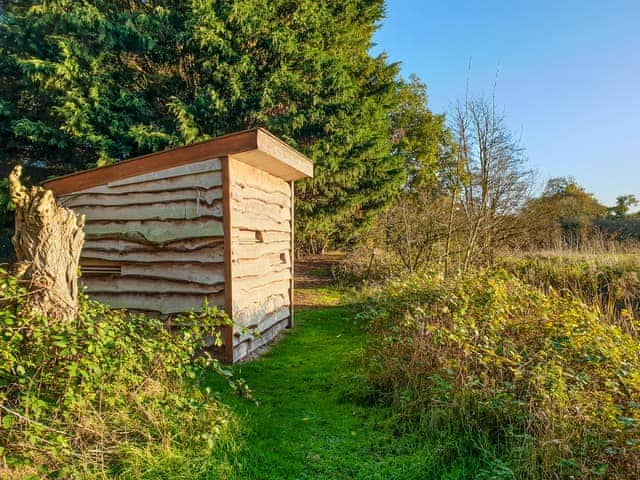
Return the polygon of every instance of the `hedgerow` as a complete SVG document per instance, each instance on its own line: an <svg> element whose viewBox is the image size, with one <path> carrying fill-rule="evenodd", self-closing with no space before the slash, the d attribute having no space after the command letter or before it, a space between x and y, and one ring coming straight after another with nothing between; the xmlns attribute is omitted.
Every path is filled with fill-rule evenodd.
<svg viewBox="0 0 640 480"><path fill-rule="evenodd" d="M434 274L413 277L390 285L378 293L367 314L371 319L371 342L367 351L368 377L375 397L394 406L400 426L419 429L429 435L445 431L460 439L455 454L470 450L481 451L488 464L482 478L640 478L640 341L616 325L608 323L600 310L575 297L564 297L553 291L546 293L502 271L494 272L474 272L450 279ZM627 321L638 324L634 317Z"/></svg>
<svg viewBox="0 0 640 480"><path fill-rule="evenodd" d="M72 323L57 323L41 317L25 317L21 311L27 292L16 279L0 271L0 478L22 478L29 475L62 478L124 477L129 478L223 478L226 468L223 451L233 447L235 420L231 414L202 383L208 372L215 372L228 378L233 387L245 389L244 384L231 381L229 372L201 349L206 336L216 337L219 327L230 322L224 314L206 305L201 313L184 315L175 320L181 327L171 333L160 321L138 314L126 313L83 298L79 317Z"/></svg>

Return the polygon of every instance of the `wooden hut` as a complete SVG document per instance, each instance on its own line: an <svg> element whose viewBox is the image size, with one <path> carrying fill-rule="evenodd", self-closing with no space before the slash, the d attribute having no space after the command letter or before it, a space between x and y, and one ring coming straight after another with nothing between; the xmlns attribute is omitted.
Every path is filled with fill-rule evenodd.
<svg viewBox="0 0 640 480"><path fill-rule="evenodd" d="M225 355L228 361L239 360L293 323L293 291L294 249L293 222L294 180L313 176L313 165L309 159L263 129L255 129L224 136L200 143L144 156L58 178L44 183L63 205L86 215L86 240L81 257L82 279L89 295L112 306L151 312L164 316L200 309L204 300L225 309L236 325L225 331Z"/></svg>

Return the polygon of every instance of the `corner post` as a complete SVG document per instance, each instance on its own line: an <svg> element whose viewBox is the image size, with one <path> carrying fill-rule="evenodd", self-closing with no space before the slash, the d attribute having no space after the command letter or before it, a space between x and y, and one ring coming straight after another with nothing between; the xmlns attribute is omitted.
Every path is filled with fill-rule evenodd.
<svg viewBox="0 0 640 480"><path fill-rule="evenodd" d="M222 167L223 213L224 253L224 278L225 282L224 287L225 304L224 309L228 316L233 320L233 294L232 249L231 198L230 161L230 156L222 157L221 163ZM233 332L233 325L228 327L223 327L222 333L224 342L224 360L229 363L233 363L234 359Z"/></svg>
<svg viewBox="0 0 640 480"><path fill-rule="evenodd" d="M290 195L290 217L291 215L290 224L291 228L290 261L291 264L290 269L291 280L290 278L290 313L288 325L288 328L294 328L294 304L295 296L294 292L295 280L295 270L294 266L295 262L295 238L294 234L295 214L294 204L295 198L294 180L289 181L291 194Z"/></svg>

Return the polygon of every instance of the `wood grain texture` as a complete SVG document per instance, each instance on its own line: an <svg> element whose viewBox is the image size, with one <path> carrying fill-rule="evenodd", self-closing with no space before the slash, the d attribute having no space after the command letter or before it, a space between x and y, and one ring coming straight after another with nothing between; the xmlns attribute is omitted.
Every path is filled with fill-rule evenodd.
<svg viewBox="0 0 640 480"><path fill-rule="evenodd" d="M252 259L243 259L238 256L236 264L234 267L234 277L236 280L250 277L264 277L266 274L268 279L271 274L276 274L284 271L290 272L290 264L288 260L289 253L285 251L279 254L275 254L267 255ZM289 273L286 278L289 279Z"/></svg>
<svg viewBox="0 0 640 480"><path fill-rule="evenodd" d="M206 248L220 247L224 242L224 238L220 236L216 237L205 237L190 239L179 240L165 243L159 247L155 246L151 246L147 243L115 238L111 238L99 239L101 238L90 239L85 242L85 248L87 249L111 252L184 252L186 253L200 250Z"/></svg>
<svg viewBox="0 0 640 480"><path fill-rule="evenodd" d="M87 220L84 230L87 238L81 257L81 264L87 267L83 282L89 294L114 306L170 314L200 308L205 298L212 299L219 305L225 289L222 165L221 159L216 158L202 162L173 167L126 178L64 196L61 200L75 211L86 214Z"/></svg>
<svg viewBox="0 0 640 480"><path fill-rule="evenodd" d="M242 229L254 229L262 231L290 233L290 221L278 220L263 214L252 213L239 210L234 210L233 214L234 218L234 227Z"/></svg>
<svg viewBox="0 0 640 480"><path fill-rule="evenodd" d="M136 293L97 293L91 295L95 299L116 308L121 308L146 311L166 315L174 314L192 311L199 311L202 307L205 299L213 306L223 307L224 303L224 293L211 295L198 294Z"/></svg>
<svg viewBox="0 0 640 480"><path fill-rule="evenodd" d="M228 316L234 321L233 302L233 293L234 289L233 274L232 220L231 191L231 165L229 157L225 157L222 162L223 180L223 227L225 240L224 245L224 276L225 280L224 303L224 309ZM224 360L232 364L235 360L234 353L233 337L235 324L227 327L223 327L222 333L224 345Z"/></svg>
<svg viewBox="0 0 640 480"><path fill-rule="evenodd" d="M270 314L283 309L288 312L289 307L288 288L278 293L275 292L268 296L261 298L255 298L255 301L249 304L246 304L236 310L234 317L234 321L241 326L250 326L261 325Z"/></svg>
<svg viewBox="0 0 640 480"><path fill-rule="evenodd" d="M224 292L224 282L208 285L195 282L176 280L170 280L162 278L153 278L138 276L125 277L113 276L106 276L92 278L87 282L86 287L87 293L126 293L130 294L135 293L148 293L156 294L164 293L217 294Z"/></svg>
<svg viewBox="0 0 640 480"><path fill-rule="evenodd" d="M234 348L234 361L240 360L261 346L273 341L282 331L286 329L288 319L284 318L272 326L262 334L258 336L251 336L239 343L238 342Z"/></svg>
<svg viewBox="0 0 640 480"><path fill-rule="evenodd" d="M108 221L88 221L85 227L85 233L89 239L95 239L104 238L129 240L141 243L160 245L179 240L193 239L205 237L223 236L222 221L214 217L201 217L196 219L164 221L156 220Z"/></svg>
<svg viewBox="0 0 640 480"><path fill-rule="evenodd" d="M158 195L154 192L141 193L128 191L129 192L87 193L68 194L64 196L58 197L58 201L63 205L70 208L82 207L105 206L132 206L153 204L158 202ZM163 201L167 202L188 201L195 201L205 205L212 205L214 201L222 199L222 188L219 186L207 189L195 187L191 188L162 191Z"/></svg>
<svg viewBox="0 0 640 480"><path fill-rule="evenodd" d="M291 187L289 183L264 171L232 158L230 162L231 233L233 296L233 318L237 325L235 339L234 358L239 359L272 338L287 325L291 312L291 265L292 251L291 228ZM240 326L259 333L256 337L250 333L241 333Z"/></svg>
<svg viewBox="0 0 640 480"><path fill-rule="evenodd" d="M241 201L238 199L243 199L252 202L259 203L265 205L272 205L275 207L288 208L290 205L290 200L283 192L277 191L272 191L268 192L258 186L252 186L244 182L243 183L233 184L231 187L232 198L236 201Z"/></svg>
<svg viewBox="0 0 640 480"><path fill-rule="evenodd" d="M237 260L249 260L275 254L278 255L282 252L286 252L287 256L291 254L287 251L290 247L290 242L286 240L282 241L265 243L267 242L252 242L243 244L242 249L237 252Z"/></svg>
<svg viewBox="0 0 640 480"><path fill-rule="evenodd" d="M221 172L199 173L152 181L147 181L138 183L131 185L112 185L108 184L94 187L80 192L86 194L122 194L130 192L150 192L163 193L167 191L172 191L192 188L203 189L208 189L221 186L222 183Z"/></svg>
<svg viewBox="0 0 640 480"><path fill-rule="evenodd" d="M203 173L217 172L221 171L221 160L218 158L213 159L172 168L168 168L129 178L109 182L108 185L112 187L131 185L167 179L173 179L189 175Z"/></svg>
<svg viewBox="0 0 640 480"><path fill-rule="evenodd" d="M148 252L140 251L125 252L97 250L87 248L83 248L82 257L85 263L90 260L102 260L120 263L152 263L163 262L182 263L203 264L220 263L224 262L223 248L205 248L194 251L176 251L161 249L154 249Z"/></svg>
<svg viewBox="0 0 640 480"><path fill-rule="evenodd" d="M73 207L77 211L83 213L88 221L111 220L121 221L150 220L185 220L196 219L204 217L222 218L222 203L219 199L211 204L201 203L197 200L169 201L163 201L161 196L157 194L156 203L138 205L134 204L118 206L100 206L96 205L84 207Z"/></svg>
<svg viewBox="0 0 640 480"><path fill-rule="evenodd" d="M239 278L235 278L233 282L235 290L237 294L235 298L249 298L254 290L259 289L264 287L287 286L290 279L290 271L287 269L279 272L274 272L267 276L255 276Z"/></svg>
<svg viewBox="0 0 640 480"><path fill-rule="evenodd" d="M289 312L287 306L284 306L268 314L261 318L261 322L248 326L247 328L234 334L234 344L238 344L255 337L262 335L275 325L280 322L288 318Z"/></svg>

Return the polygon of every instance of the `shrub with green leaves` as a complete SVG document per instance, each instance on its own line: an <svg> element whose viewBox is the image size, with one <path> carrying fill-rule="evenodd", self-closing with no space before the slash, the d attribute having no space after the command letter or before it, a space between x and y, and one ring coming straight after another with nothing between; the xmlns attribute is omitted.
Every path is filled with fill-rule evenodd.
<svg viewBox="0 0 640 480"><path fill-rule="evenodd" d="M575 297L564 297L553 291L547 293L526 284L509 274L500 272L475 272L457 278L445 279L437 275L416 276L390 285L378 294L370 310L372 338L368 351L369 381L377 397L393 405L403 426L422 429L427 435L443 431L454 432L470 450L484 449L488 464L499 465L500 475L489 468L484 478L640 478L640 341L617 326L606 321L600 310Z"/></svg>
<svg viewBox="0 0 640 480"><path fill-rule="evenodd" d="M181 327L172 333L158 320L110 308L83 298L80 315L73 323L57 323L44 318L27 318L20 313L27 293L17 280L0 271L0 476L53 475L62 478L84 478L120 476L127 478L200 478L205 473L220 477L227 467L219 452L232 445L235 425L232 415L201 382L208 372L214 371L228 378L233 387L247 389L242 383L232 382L229 372L202 350L205 336L216 336L220 326L230 321L223 313L205 305L200 313L188 314L176 319Z"/></svg>

